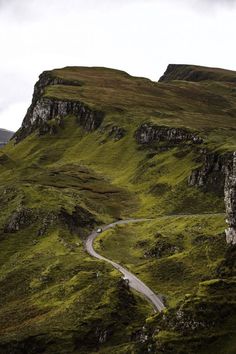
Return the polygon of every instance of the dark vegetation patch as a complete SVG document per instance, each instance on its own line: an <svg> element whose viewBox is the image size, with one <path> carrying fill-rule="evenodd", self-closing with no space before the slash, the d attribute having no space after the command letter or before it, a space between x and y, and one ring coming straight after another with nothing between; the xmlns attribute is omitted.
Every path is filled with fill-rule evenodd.
<svg viewBox="0 0 236 354"><path fill-rule="evenodd" d="M67 225L71 233L77 233L81 234L82 231L83 233L83 229L91 229L91 231L97 222L94 217L89 211L84 209L78 205L77 205L73 211L72 214L68 213L63 207L61 210L59 216L60 222L61 220L63 224Z"/></svg>
<svg viewBox="0 0 236 354"><path fill-rule="evenodd" d="M156 196L159 196L164 194L169 191L170 187L168 184L162 183L158 183L160 184L156 184L156 185L151 187L150 192Z"/></svg>
<svg viewBox="0 0 236 354"><path fill-rule="evenodd" d="M170 242L168 237L164 237L160 236L158 240L152 245L152 247L148 249L149 250L145 252L145 256L147 257L154 258L160 258L172 255L183 251L183 246L181 245L181 241L173 244L173 243Z"/></svg>

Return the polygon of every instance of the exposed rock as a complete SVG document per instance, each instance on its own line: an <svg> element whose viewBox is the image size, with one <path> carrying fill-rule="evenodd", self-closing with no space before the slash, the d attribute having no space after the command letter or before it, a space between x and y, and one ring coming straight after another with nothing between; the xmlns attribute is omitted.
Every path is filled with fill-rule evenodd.
<svg viewBox="0 0 236 354"><path fill-rule="evenodd" d="M220 195L224 196L227 218L228 229L226 231L226 240L228 244L236 244L236 151L233 155L229 153L221 155L214 152L211 153L205 149L201 153L202 166L197 169L193 171L188 180L189 186L195 186L200 187L208 191L212 191Z"/></svg>
<svg viewBox="0 0 236 354"><path fill-rule="evenodd" d="M201 144L203 141L203 139L195 133L192 132L186 129L180 128L172 128L164 126L159 126L149 123L143 123L138 129L135 133L135 137L138 144L145 145L149 145L153 143L168 142L170 146L175 146L179 144Z"/></svg>
<svg viewBox="0 0 236 354"><path fill-rule="evenodd" d="M123 128L117 126L113 126L109 132L108 134L114 141L118 141L122 139L125 135L126 134L126 130Z"/></svg>
<svg viewBox="0 0 236 354"><path fill-rule="evenodd" d="M236 244L229 246L226 250L225 256L222 261L218 266L216 270L216 275L217 279L222 278L224 278L235 277L231 279L236 279Z"/></svg>
<svg viewBox="0 0 236 354"><path fill-rule="evenodd" d="M58 223L62 223L63 225L68 227L71 233L78 232L83 236L84 228L93 228L96 223L94 216L88 211L80 206L76 206L73 212L70 214L66 209L62 208L59 213L53 211L46 213L43 211L38 209L34 209L20 208L13 213L7 222L4 228L4 233L14 233L20 230L29 226L38 221L40 221L40 227L37 233L38 236L43 236L46 234L50 227L57 225Z"/></svg>
<svg viewBox="0 0 236 354"><path fill-rule="evenodd" d="M50 71L45 71L39 76L39 80L36 83L34 87L34 91L31 106L30 106L28 111L32 109L36 104L38 100L44 93L45 87L53 85L65 85L78 86L82 86L82 83L76 80L68 80L61 78L53 76L52 72Z"/></svg>
<svg viewBox="0 0 236 354"><path fill-rule="evenodd" d="M213 190L215 194L216 193L223 196L224 190L225 179L227 167L232 158L233 157L229 154L220 155L214 152L210 152L206 149L203 149L200 153L200 159L196 162L201 162L202 166L192 171L188 181L189 186L194 186L201 187L206 190L209 191Z"/></svg>
<svg viewBox="0 0 236 354"><path fill-rule="evenodd" d="M107 340L108 335L108 331L106 330L102 330L98 327L97 329L96 327L95 334L98 338L98 343L101 344L105 343Z"/></svg>
<svg viewBox="0 0 236 354"><path fill-rule="evenodd" d="M48 214L44 216L42 220L40 229L38 231L38 236L43 236L47 233L48 229L56 223L58 222L58 215L52 212L49 212Z"/></svg>
<svg viewBox="0 0 236 354"><path fill-rule="evenodd" d="M101 124L104 117L104 113L97 110L93 110L83 103L79 101L56 100L56 99L43 97L45 87L49 85L56 85L60 84L67 85L81 85L81 83L77 81L70 81L51 76L50 72L44 72L40 77L38 82L35 85L33 97L31 105L28 110L24 119L21 127L14 136L17 143L36 130L39 130L40 134L50 133L55 134L55 126L50 124L50 122L57 117L59 126L62 122L63 117L70 115L75 115L78 123L80 125L87 131L92 131L98 128Z"/></svg>
<svg viewBox="0 0 236 354"><path fill-rule="evenodd" d="M123 128L116 125L107 124L100 127L99 130L100 133L105 135L105 137L102 142L102 144L110 140L111 139L115 141L118 141L122 139L126 134L126 130Z"/></svg>
<svg viewBox="0 0 236 354"><path fill-rule="evenodd" d="M80 102L64 101L48 98L40 98L28 111L20 129L15 135L16 141L18 142L36 130L39 129L40 134L50 133L53 134L53 127L49 122L58 117L59 127L62 122L62 118L68 115L72 115L76 116L77 121L79 125L83 127L87 131L91 131L95 130L100 126L102 122L104 117L104 113L100 111L96 111L92 110L87 106Z"/></svg>
<svg viewBox="0 0 236 354"><path fill-rule="evenodd" d="M51 85L63 85L78 86L82 86L82 82L75 80L68 80L66 79L53 76L52 72L50 71L44 71L39 77L39 79L35 85L34 90L33 99L33 103L35 103L39 96L41 96L44 92L45 87Z"/></svg>
<svg viewBox="0 0 236 354"><path fill-rule="evenodd" d="M32 210L30 209L25 208L18 210L13 213L10 218L6 224L4 228L4 232L7 233L14 233L30 225L35 219L36 218Z"/></svg>
<svg viewBox="0 0 236 354"><path fill-rule="evenodd" d="M234 152L233 156L233 160L231 164L229 164L227 170L226 174L225 189L225 201L227 218L228 228L226 231L226 240L228 244L236 244L236 152Z"/></svg>

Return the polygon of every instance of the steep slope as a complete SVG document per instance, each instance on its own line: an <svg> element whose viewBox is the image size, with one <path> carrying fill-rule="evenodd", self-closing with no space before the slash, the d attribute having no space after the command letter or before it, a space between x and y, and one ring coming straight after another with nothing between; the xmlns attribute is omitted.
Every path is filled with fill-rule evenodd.
<svg viewBox="0 0 236 354"><path fill-rule="evenodd" d="M212 68L193 65L170 64L167 69L163 76L160 78L159 82L166 82L176 80L190 81L192 82L209 81L235 83L236 81L236 72L217 68Z"/></svg>
<svg viewBox="0 0 236 354"><path fill-rule="evenodd" d="M235 173L236 125L235 72L189 66L167 70L161 82L157 83L144 78L135 78L123 72L104 68L69 67L43 73L35 86L33 99L20 129L0 154L0 177L1 203L4 207L0 217L1 303L0 315L1 331L0 349L2 353L85 353L89 352L142 353L155 352L204 353L206 343L213 351L233 353L235 329L235 260ZM99 252L132 270L150 287L165 298L167 311L151 318L152 310L145 300L132 293L118 273L101 261L93 260L84 252L83 240L96 225L120 219L146 217L156 219L147 226L127 226L102 234L97 244ZM204 79L198 80L191 72L204 72ZM225 232L225 211L228 219L227 238Z"/></svg>
<svg viewBox="0 0 236 354"><path fill-rule="evenodd" d="M11 138L14 134L14 132L7 130L4 129L0 129L0 147L1 147L7 144L7 143Z"/></svg>

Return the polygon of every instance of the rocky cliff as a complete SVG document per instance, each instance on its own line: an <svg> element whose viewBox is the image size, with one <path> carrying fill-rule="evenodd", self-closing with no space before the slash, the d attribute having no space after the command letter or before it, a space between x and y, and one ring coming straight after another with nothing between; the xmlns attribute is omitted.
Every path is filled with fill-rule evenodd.
<svg viewBox="0 0 236 354"><path fill-rule="evenodd" d="M51 76L50 72L45 72L39 76L39 81L35 84L34 92L31 104L24 119L21 127L15 135L16 142L20 141L36 130L41 134L49 133L53 134L57 128L63 125L63 118L69 115L74 115L79 125L83 127L87 131L92 131L98 128L103 121L104 113L100 111L91 109L89 106L80 101L64 100L60 100L44 97L45 87L52 85L60 85L81 86L81 82L77 81L65 80L60 78ZM53 119L57 120L56 125L52 123Z"/></svg>
<svg viewBox="0 0 236 354"><path fill-rule="evenodd" d="M236 244L236 153L232 154L231 153L223 154L222 155L215 152L210 152L206 149L203 149L199 158L198 161L201 161L202 166L193 171L188 180L189 186L196 186L204 190L211 191L223 197L224 195L225 204L226 208L227 222L229 227L226 231L226 240L228 244Z"/></svg>
<svg viewBox="0 0 236 354"><path fill-rule="evenodd" d="M164 141L169 142L170 146L177 145L183 143L196 144L200 144L204 141L198 134L182 128L176 128L161 126L154 125L150 123L143 123L138 129L135 134L135 136L137 143L142 145L155 143L164 142Z"/></svg>
<svg viewBox="0 0 236 354"><path fill-rule="evenodd" d="M200 167L192 171L191 175L189 176L188 183L191 186L197 186L209 191L209 190L213 191L219 195L223 196L224 192L225 179L227 167L232 160L232 155L228 153L222 155L215 152L211 152L206 149L201 149L199 152L199 156L195 162L201 163Z"/></svg>
<svg viewBox="0 0 236 354"><path fill-rule="evenodd" d="M225 192L225 201L227 218L228 228L226 231L226 237L227 243L232 244L236 244L236 152L234 152L232 161L228 166L226 171Z"/></svg>

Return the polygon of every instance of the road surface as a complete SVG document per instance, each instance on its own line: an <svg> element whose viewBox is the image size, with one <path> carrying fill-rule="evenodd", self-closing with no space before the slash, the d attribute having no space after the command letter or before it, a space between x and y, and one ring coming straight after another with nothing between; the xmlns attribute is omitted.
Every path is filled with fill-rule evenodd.
<svg viewBox="0 0 236 354"><path fill-rule="evenodd" d="M133 274L125 268L118 264L100 255L94 250L93 245L94 241L99 234L94 230L88 237L85 242L85 248L88 253L92 256L98 259L103 260L111 264L115 268L123 274L123 278L129 280L129 286L144 296L153 306L155 312L161 312L165 307L160 297L157 295L147 286L139 279ZM132 223L143 222L151 219L129 219L125 220L118 221L108 225L102 227L102 230L105 231L117 225L120 225Z"/></svg>

